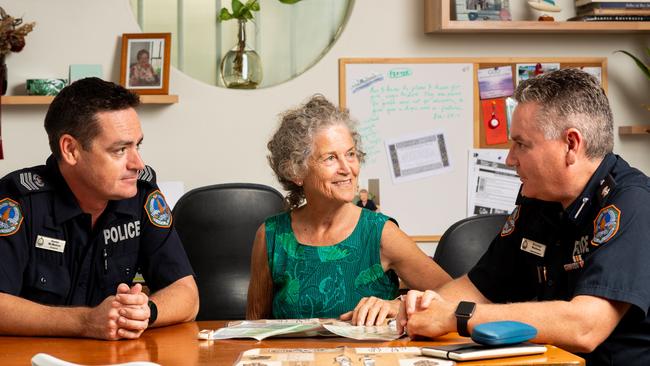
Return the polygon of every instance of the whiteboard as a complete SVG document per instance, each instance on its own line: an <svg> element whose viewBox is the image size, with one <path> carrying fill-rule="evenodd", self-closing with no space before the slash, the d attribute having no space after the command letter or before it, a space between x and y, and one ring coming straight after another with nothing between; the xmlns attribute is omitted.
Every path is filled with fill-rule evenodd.
<svg viewBox="0 0 650 366"><path fill-rule="evenodd" d="M367 155L359 177L359 188L367 188L369 179L379 179L379 195L381 211L397 220L402 230L410 236L439 236L452 224L466 216L467 189L467 150L473 147L474 85L474 67L472 62L440 62L429 59L340 59L340 105L349 109L352 117L358 121L358 129L362 137L362 149ZM423 134L443 135L449 165L438 173L412 180L394 181L394 169L385 143Z"/></svg>

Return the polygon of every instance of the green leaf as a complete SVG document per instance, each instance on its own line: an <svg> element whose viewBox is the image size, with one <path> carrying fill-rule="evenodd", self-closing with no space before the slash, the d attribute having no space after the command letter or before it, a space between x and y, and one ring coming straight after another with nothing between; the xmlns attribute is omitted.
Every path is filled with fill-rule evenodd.
<svg viewBox="0 0 650 366"><path fill-rule="evenodd" d="M252 11L258 11L260 10L260 6L258 0L248 0L246 4L247 7Z"/></svg>
<svg viewBox="0 0 650 366"><path fill-rule="evenodd" d="M336 246L325 246L323 247L318 247L317 251L319 258L321 262L327 262L339 260L348 256L349 254L349 249L341 249Z"/></svg>
<svg viewBox="0 0 650 366"><path fill-rule="evenodd" d="M238 19L241 18L242 13L244 6L244 5L241 1L237 0L232 0L231 7L232 7L233 17L238 18Z"/></svg>
<svg viewBox="0 0 650 366"><path fill-rule="evenodd" d="M382 267L379 263L368 268L360 273L355 280L355 288L361 288L370 284L374 282L383 276L384 272Z"/></svg>
<svg viewBox="0 0 650 366"><path fill-rule="evenodd" d="M619 51L615 51L615 53L618 52L626 54L628 56L634 60L637 65L646 76L649 80L650 78L650 67L644 63L638 58L632 54L624 50L617 50ZM648 50L648 51L650 55L650 50Z"/></svg>
<svg viewBox="0 0 650 366"><path fill-rule="evenodd" d="M221 9L220 12L218 16L218 20L221 21L226 21L232 19L233 19L233 15L229 12L227 8L225 8L225 7Z"/></svg>

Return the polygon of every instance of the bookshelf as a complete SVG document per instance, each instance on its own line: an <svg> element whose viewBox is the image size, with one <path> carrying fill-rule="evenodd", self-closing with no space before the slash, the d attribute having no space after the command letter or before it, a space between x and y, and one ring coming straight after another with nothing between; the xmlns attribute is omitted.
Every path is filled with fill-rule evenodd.
<svg viewBox="0 0 650 366"><path fill-rule="evenodd" d="M650 22L590 22L568 21L551 22L529 21L457 21L451 19L451 5L453 0L424 0L424 33L473 33L480 32L503 33L577 33L619 33L650 32Z"/></svg>
<svg viewBox="0 0 650 366"><path fill-rule="evenodd" d="M49 105L55 97L51 96L17 96L2 96L0 99L2 105ZM141 104L174 104L179 102L179 95L140 95Z"/></svg>

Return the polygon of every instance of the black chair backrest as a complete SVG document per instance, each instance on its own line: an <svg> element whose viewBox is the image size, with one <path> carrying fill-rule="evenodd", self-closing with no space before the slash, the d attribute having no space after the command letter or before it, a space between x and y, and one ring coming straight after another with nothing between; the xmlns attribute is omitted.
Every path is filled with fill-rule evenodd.
<svg viewBox="0 0 650 366"><path fill-rule="evenodd" d="M213 185L194 189L183 195L176 204L173 211L174 225L182 241L195 273L200 295L200 309L196 320L237 319L245 319L248 286L250 278L250 267L251 251L256 231L266 218L282 211L284 207L283 197L277 190L264 185L245 183Z"/></svg>
<svg viewBox="0 0 650 366"><path fill-rule="evenodd" d="M500 231L503 226L508 215L506 214L490 214L469 217L455 223L447 229L441 238L436 248L434 255L434 260L453 278L457 278L467 273L478 261L486 251L492 241Z"/></svg>

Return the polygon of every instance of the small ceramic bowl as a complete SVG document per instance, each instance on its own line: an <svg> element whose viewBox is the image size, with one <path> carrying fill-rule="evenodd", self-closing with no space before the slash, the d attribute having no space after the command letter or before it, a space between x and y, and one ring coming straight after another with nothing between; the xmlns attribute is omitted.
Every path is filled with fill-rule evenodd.
<svg viewBox="0 0 650 366"><path fill-rule="evenodd" d="M51 96L57 95L67 84L67 79L43 78L45 79L26 79L26 89L28 95Z"/></svg>

